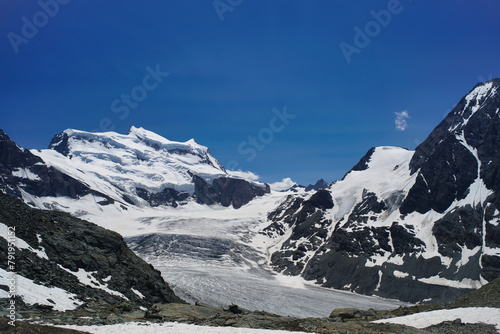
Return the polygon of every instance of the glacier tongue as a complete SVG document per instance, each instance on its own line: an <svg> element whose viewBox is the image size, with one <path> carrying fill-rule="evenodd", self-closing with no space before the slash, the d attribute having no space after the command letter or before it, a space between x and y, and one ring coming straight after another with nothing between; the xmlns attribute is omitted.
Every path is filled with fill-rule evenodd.
<svg viewBox="0 0 500 334"><path fill-rule="evenodd" d="M199 206L198 210L172 209L165 215L139 219L144 228L144 234L127 237L126 240L131 249L162 272L163 276L177 295L190 302L198 301L214 305L226 307L233 303L250 310L263 310L277 314L301 317L327 317L333 308L347 307L383 309L393 308L405 303L320 287L299 277L284 276L273 272L268 265L269 249L268 239L258 233L266 223L266 214L291 193L274 192L255 200L239 209L216 207L208 208Z"/></svg>

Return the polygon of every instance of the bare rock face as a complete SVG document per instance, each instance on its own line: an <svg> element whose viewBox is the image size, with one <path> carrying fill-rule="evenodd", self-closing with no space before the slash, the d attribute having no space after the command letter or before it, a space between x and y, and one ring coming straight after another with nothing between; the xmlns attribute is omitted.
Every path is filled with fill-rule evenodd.
<svg viewBox="0 0 500 334"><path fill-rule="evenodd" d="M30 151L20 147L14 142L0 129L0 191L15 198L22 199L24 193L39 197L48 196L53 197L62 196L72 198L77 198L90 194L95 194L108 200L112 201L109 197L92 190L88 186L68 175L46 164L40 157L33 155Z"/></svg>
<svg viewBox="0 0 500 334"><path fill-rule="evenodd" d="M18 275L30 280L37 286L59 288L74 295L75 307L82 307L95 304L104 307L115 304L127 303L135 307L149 307L155 303L183 302L172 291L159 272L137 256L129 249L120 235L91 223L73 217L65 213L32 209L25 204L0 193L0 223L16 230L17 245L25 241L30 248L16 248L16 270ZM7 255L8 244L3 235L0 239L0 251ZM86 272L91 282L77 278ZM0 267L8 272L7 261L2 261ZM58 302L49 300L47 304L49 309Z"/></svg>
<svg viewBox="0 0 500 334"><path fill-rule="evenodd" d="M256 197L259 197L270 192L270 188L267 184L263 186L256 185L242 179L237 179L225 177L214 179L212 185L210 185L198 176L193 176L195 187L195 191L194 196L197 202L201 204L212 204L219 203L224 206L232 206L235 208L239 208L249 202Z"/></svg>
<svg viewBox="0 0 500 334"><path fill-rule="evenodd" d="M279 241L281 246L271 255L271 263L277 271L291 275L300 275L325 286L412 302L447 301L471 291L500 276L500 113L500 79L495 79L475 86L424 141L412 152L400 148L386 147L373 148L339 181L309 197L302 195L291 196L268 216L272 223L260 233Z"/></svg>

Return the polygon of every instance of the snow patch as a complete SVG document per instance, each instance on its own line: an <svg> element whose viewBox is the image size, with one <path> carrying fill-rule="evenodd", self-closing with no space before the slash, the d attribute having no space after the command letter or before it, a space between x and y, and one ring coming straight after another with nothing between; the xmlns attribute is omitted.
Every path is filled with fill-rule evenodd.
<svg viewBox="0 0 500 334"><path fill-rule="evenodd" d="M257 329L226 327L215 327L186 324L168 322L160 323L145 323L131 322L129 323L112 325L96 326L78 326L74 325L56 326L58 327L88 332L96 334L125 334L130 333L137 334L164 333L187 334L201 333L208 334L307 334L304 332L294 332L279 330Z"/></svg>
<svg viewBox="0 0 500 334"><path fill-rule="evenodd" d="M12 175L17 177L32 180L41 181L41 178L36 174L31 171L27 168L17 168L17 169L12 171Z"/></svg>
<svg viewBox="0 0 500 334"><path fill-rule="evenodd" d="M54 310L61 311L73 310L83 303L83 302L77 299L75 294L70 293L62 289L55 287L49 288L35 283L31 280L22 276L8 272L0 268L0 281L5 282L14 275L16 280L16 295L20 296L26 304L30 305L37 304L52 306ZM3 293L0 298L8 298Z"/></svg>
<svg viewBox="0 0 500 334"><path fill-rule="evenodd" d="M291 276L280 274L276 274L275 278L279 283L280 284L287 287L295 289L306 289L303 279L299 276Z"/></svg>
<svg viewBox="0 0 500 334"><path fill-rule="evenodd" d="M398 278L405 278L409 276L409 274L407 273L396 270L394 270L393 275Z"/></svg>
<svg viewBox="0 0 500 334"><path fill-rule="evenodd" d="M478 246L472 249L468 249L465 245L462 247L461 258L457 263L456 265L457 267L457 272L459 268L465 265L469 262L470 257L471 257L475 255L481 250L481 246Z"/></svg>
<svg viewBox="0 0 500 334"><path fill-rule="evenodd" d="M465 278L460 281L451 280L444 278L440 277L437 275L432 277L424 278L420 278L417 280L423 283L450 287L466 289L478 289L484 285L481 281L474 280Z"/></svg>
<svg viewBox="0 0 500 334"><path fill-rule="evenodd" d="M98 272L88 272L81 268L78 269L78 272L74 272L66 268L59 264L57 265L62 269L78 278L79 281L84 285L89 286L93 288L102 290L112 295L118 296L126 300L130 300L126 296L119 292L114 290L109 289L107 284L101 284L93 275Z"/></svg>
<svg viewBox="0 0 500 334"><path fill-rule="evenodd" d="M33 253L35 253L40 258L48 260L48 257L45 251L42 246L40 249L36 249L29 245L27 242L20 238L16 237L15 240L15 244L16 248L21 249L26 249ZM8 235L8 226L2 223L0 223L0 237L1 237L7 240L5 237ZM37 239L38 237L40 242L41 238L37 234Z"/></svg>
<svg viewBox="0 0 500 334"><path fill-rule="evenodd" d="M146 298L145 297L141 292L133 288L131 288L132 292L142 299Z"/></svg>
<svg viewBox="0 0 500 334"><path fill-rule="evenodd" d="M254 181L258 181L260 178L260 176L252 172L248 171L244 171L238 170L239 171L226 170L229 176L237 178L239 178Z"/></svg>
<svg viewBox="0 0 500 334"><path fill-rule="evenodd" d="M498 331L500 328L500 309L496 308L478 307L476 308L462 308L432 311L419 313L406 316L399 317L374 321L374 323L387 323L400 324L422 329L430 326L438 324L444 321L452 321L456 319L461 319L462 322L467 323L483 323L495 325Z"/></svg>

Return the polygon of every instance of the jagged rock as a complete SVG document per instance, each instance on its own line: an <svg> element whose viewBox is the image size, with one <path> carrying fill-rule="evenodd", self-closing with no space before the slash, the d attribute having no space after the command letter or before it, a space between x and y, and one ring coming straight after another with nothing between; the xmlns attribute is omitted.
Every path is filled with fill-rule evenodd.
<svg viewBox="0 0 500 334"><path fill-rule="evenodd" d="M211 185L201 178L197 176L193 176L195 187L194 196L198 203L211 205L209 204L219 203L225 206L231 206L238 208L246 204L256 197L261 196L270 192L270 188L267 184L263 186L256 185L242 179L236 179L223 177L215 179Z"/></svg>
<svg viewBox="0 0 500 334"><path fill-rule="evenodd" d="M16 250L16 268L17 274L32 281L36 284L48 287L57 287L75 295L75 308L78 303L84 308L101 308L120 303L123 310L141 306L148 307L155 303L183 302L172 291L162 278L160 273L130 250L120 235L91 223L73 217L66 213L33 209L18 201L0 193L0 223L15 229L18 245L23 239L33 250L24 248ZM82 283L76 275L83 270L89 274L93 283ZM7 255L7 240L2 237L0 241L0 251ZM0 268L7 270L7 261L0 263Z"/></svg>
<svg viewBox="0 0 500 334"><path fill-rule="evenodd" d="M49 196L53 197L62 196L73 198L78 198L86 195L91 194L101 197L106 200L101 205L111 204L113 200L107 196L91 189L87 185L60 171L46 164L40 157L34 155L28 150L21 148L14 142L0 129L0 191L12 197L19 199L24 199L23 192L37 197ZM35 205L35 204L28 200L28 204Z"/></svg>
<svg viewBox="0 0 500 334"><path fill-rule="evenodd" d="M481 286L500 275L500 258L498 249L500 245L500 145L500 78L476 86L459 103L414 152L399 148L389 147L371 148L365 155L341 180L309 196L301 195L291 196L267 217L272 222L262 232L282 246L270 256L273 269L288 275L300 275L324 286L412 302L442 301L450 300Z"/></svg>
<svg viewBox="0 0 500 334"><path fill-rule="evenodd" d="M314 185L310 184L304 188L306 192L311 191L313 190L316 191L320 190L329 186L329 184L325 181L323 179L319 179Z"/></svg>

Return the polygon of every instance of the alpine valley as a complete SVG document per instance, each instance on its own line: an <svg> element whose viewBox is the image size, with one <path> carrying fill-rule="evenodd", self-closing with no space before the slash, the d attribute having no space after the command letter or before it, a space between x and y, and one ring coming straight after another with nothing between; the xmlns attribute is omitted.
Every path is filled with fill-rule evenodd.
<svg viewBox="0 0 500 334"><path fill-rule="evenodd" d="M374 147L339 181L328 184L323 181L304 187L285 181L270 185L258 182L252 173L226 170L208 149L195 141L175 142L142 128L132 127L128 134L102 133L68 130L56 135L46 150L29 150L20 147L0 129L0 183L2 212L0 216L0 251L7 253L7 230L14 225L17 237L19 294L24 304L61 310L95 307L102 302L112 305L122 301L148 309L155 303L201 302L214 306L238 305L244 308L300 317L326 317L335 308L345 307L387 309L409 303L446 302L477 289L500 276L500 79L494 79L474 87L414 151L396 147ZM7 264L2 262L0 268L1 279L8 277ZM0 285L0 298L8 298L8 286Z"/></svg>

